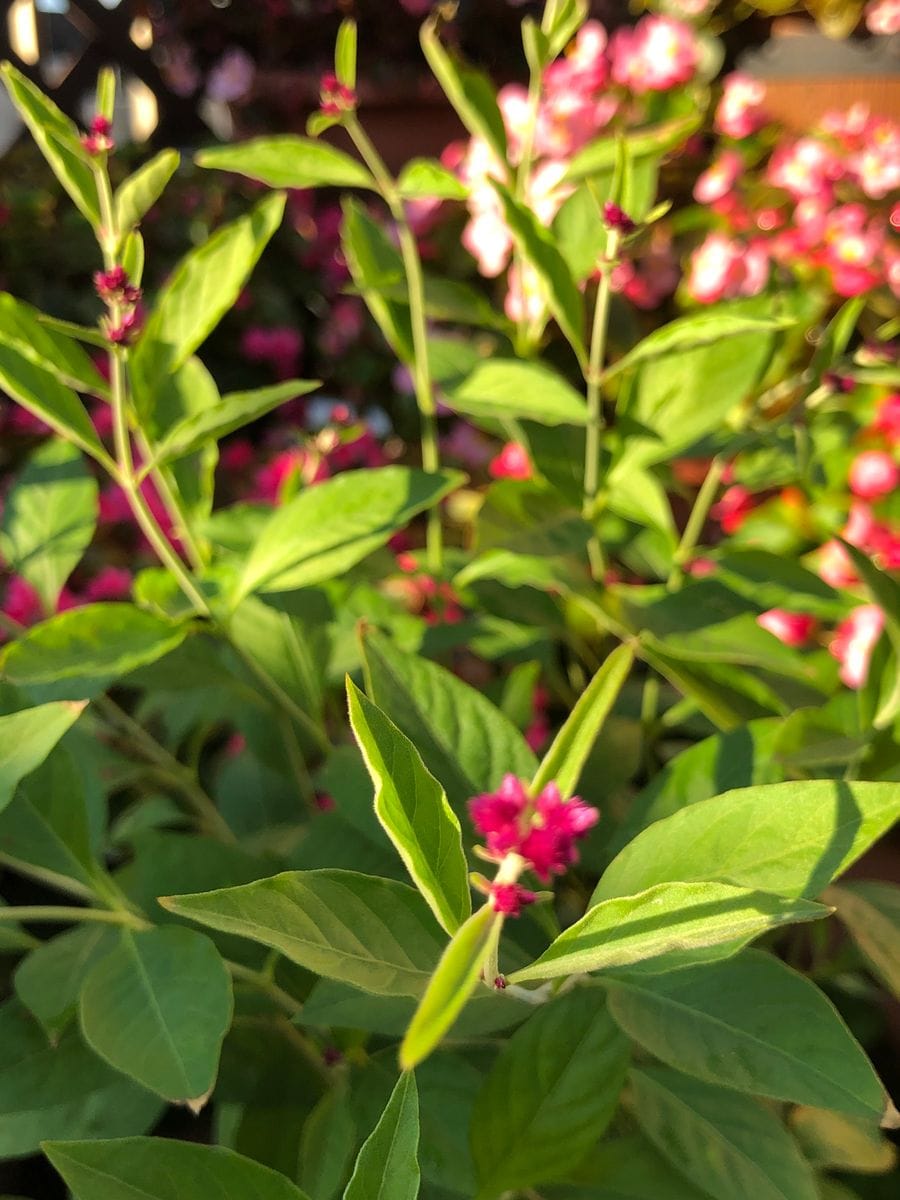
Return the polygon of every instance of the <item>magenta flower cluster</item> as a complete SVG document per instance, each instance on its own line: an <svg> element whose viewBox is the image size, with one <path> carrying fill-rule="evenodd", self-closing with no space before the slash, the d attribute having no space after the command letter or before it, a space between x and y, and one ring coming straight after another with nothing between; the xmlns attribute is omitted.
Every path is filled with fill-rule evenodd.
<svg viewBox="0 0 900 1200"><path fill-rule="evenodd" d="M488 853L498 861L510 853L517 853L544 883L553 875L564 873L578 858L576 844L600 818L598 810L586 804L577 796L565 802L556 783L549 783L536 798L531 799L523 781L511 774L506 774L497 792L479 795L469 802L470 815L477 830L484 838Z"/></svg>

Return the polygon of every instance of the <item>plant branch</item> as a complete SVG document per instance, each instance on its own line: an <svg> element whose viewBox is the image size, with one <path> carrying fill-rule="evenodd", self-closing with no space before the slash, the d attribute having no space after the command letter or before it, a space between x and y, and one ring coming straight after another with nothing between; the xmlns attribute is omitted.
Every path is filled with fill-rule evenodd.
<svg viewBox="0 0 900 1200"><path fill-rule="evenodd" d="M612 228L608 233L604 258L600 266L600 274L595 305L586 379L587 391L588 423L586 428L583 503L583 516L593 524L595 519L599 481L601 439L604 428L602 405L601 379L608 333L612 271L619 248L619 233ZM601 578L605 565L603 552L598 537L593 532L588 549L592 573L595 579Z"/></svg>
<svg viewBox="0 0 900 1200"><path fill-rule="evenodd" d="M152 927L150 923L135 914L119 909L103 909L69 906L38 905L0 907L0 921L14 921L26 923L51 922L95 922L121 925L133 929L146 929Z"/></svg>
<svg viewBox="0 0 900 1200"><path fill-rule="evenodd" d="M673 591L678 590L683 582L684 574L684 565L690 560L702 534L710 510L721 482L726 463L722 456L717 456L712 462L697 495L681 538L673 556L673 566L667 581L667 587Z"/></svg>

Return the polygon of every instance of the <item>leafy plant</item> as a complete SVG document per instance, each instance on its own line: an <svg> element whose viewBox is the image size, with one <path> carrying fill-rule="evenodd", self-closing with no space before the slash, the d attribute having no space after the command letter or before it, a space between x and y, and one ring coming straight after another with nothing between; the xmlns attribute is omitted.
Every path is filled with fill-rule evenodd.
<svg viewBox="0 0 900 1200"><path fill-rule="evenodd" d="M667 25L686 56L661 83L641 24L608 51L581 0L548 0L541 20L522 23L530 83L518 123L489 79L447 48L437 15L421 31L424 56L471 136L468 170L419 159L393 177L357 115L355 24L345 21L309 132L201 151L197 161L277 189L354 188L343 202L342 245L351 283L413 384L419 449L350 470L330 466L349 418L336 419L278 487L278 504L220 499L215 471L234 434L319 388L302 378L222 393L201 356L281 225L287 193L273 190L188 253L144 308L142 222L180 166L166 150L113 189L112 75L100 75L95 119L83 134L11 65L2 68L9 94L98 245L100 319L92 328L56 319L7 294L0 299L0 382L18 406L53 432L23 463L5 499L0 548L29 606L6 605L0 708L0 861L13 903L0 902L0 952L11 968L0 1015L0 1157L45 1153L76 1200L200 1200L213 1195L279 1200L504 1198L803 1200L846 1194L845 1176L889 1174L896 1113L875 1064L879 1027L859 999L898 989L898 901L894 884L846 878L900 817L897 663L900 614L892 533L897 376L878 277L842 307L821 287L804 292L785 275L641 333L620 284L669 209L656 195L670 156L703 121L711 79L687 25ZM509 273L503 314L474 286L424 270L418 216L462 201L503 240ZM112 488L155 559L116 595L70 593ZM614 110L560 154L550 219L539 192L559 80L596 106L612 69ZM504 442L488 484L444 464L441 404ZM880 438L879 460L852 460L850 490L884 510L854 508L837 541L850 436ZM736 471L784 489L755 508L725 478ZM799 559L815 539L829 537L843 577ZM317 140L333 124L344 126L358 158ZM167 1108L181 1138L150 1137ZM199 1142L188 1122L209 1105L213 1120ZM841 623L827 653L817 622Z"/></svg>

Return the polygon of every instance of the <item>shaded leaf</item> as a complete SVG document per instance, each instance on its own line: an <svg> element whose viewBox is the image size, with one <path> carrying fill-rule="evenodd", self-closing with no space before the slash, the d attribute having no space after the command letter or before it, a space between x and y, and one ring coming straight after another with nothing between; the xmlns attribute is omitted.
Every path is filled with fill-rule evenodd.
<svg viewBox="0 0 900 1200"><path fill-rule="evenodd" d="M361 1148L352 1176L344 1193L344 1200L415 1200L419 1193L420 1173L417 1156L419 1140L419 1109L415 1076L411 1073L403 1073L399 1080L378 1123Z"/></svg>

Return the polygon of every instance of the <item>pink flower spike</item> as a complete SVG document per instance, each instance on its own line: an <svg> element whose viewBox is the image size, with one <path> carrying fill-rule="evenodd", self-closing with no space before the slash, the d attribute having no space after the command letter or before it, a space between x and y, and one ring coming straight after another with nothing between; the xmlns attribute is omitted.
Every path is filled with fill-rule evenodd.
<svg viewBox="0 0 900 1200"><path fill-rule="evenodd" d="M536 893L528 890L515 883L492 883L490 887L490 903L495 912L508 916L515 917L520 915L522 907L533 903L537 898Z"/></svg>
<svg viewBox="0 0 900 1200"><path fill-rule="evenodd" d="M497 792L479 795L469 801L469 812L476 829L486 840L488 850L493 854L502 855L516 848L522 836L521 821L529 801L523 782L511 774L506 774Z"/></svg>
<svg viewBox="0 0 900 1200"><path fill-rule="evenodd" d="M615 230L624 235L632 233L636 228L635 221L618 205L609 201L604 204L603 213L604 221L609 229Z"/></svg>
<svg viewBox="0 0 900 1200"><path fill-rule="evenodd" d="M776 608L762 613L757 618L757 624L777 638L787 646L796 647L802 646L808 641L816 626L816 619L808 614L796 613Z"/></svg>
<svg viewBox="0 0 900 1200"><path fill-rule="evenodd" d="M333 73L328 73L322 77L320 88L320 108L323 113L332 116L339 116L345 112L353 111L357 104L357 97L354 90L341 83Z"/></svg>
<svg viewBox="0 0 900 1200"><path fill-rule="evenodd" d="M82 145L89 154L94 155L110 152L115 148L115 144L111 137L112 125L108 119L100 114L93 118L88 132L81 137Z"/></svg>

